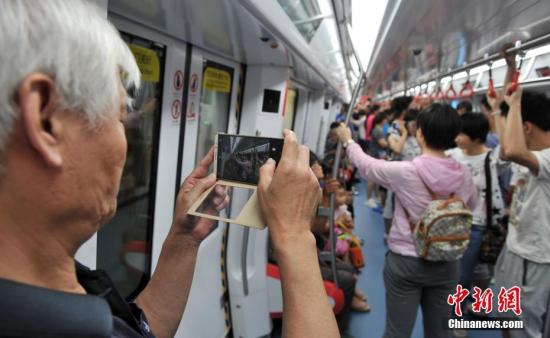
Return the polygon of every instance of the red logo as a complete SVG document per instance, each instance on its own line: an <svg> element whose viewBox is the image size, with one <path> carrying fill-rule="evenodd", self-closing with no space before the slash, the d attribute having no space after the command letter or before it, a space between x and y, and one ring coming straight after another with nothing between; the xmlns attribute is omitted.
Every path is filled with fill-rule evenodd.
<svg viewBox="0 0 550 338"><path fill-rule="evenodd" d="M492 312L493 306L493 291L489 288L482 292L482 290L478 287L474 287L474 292L473 297L475 301L472 305L473 312L479 313L482 309L488 314Z"/></svg>
<svg viewBox="0 0 550 338"><path fill-rule="evenodd" d="M469 290L463 288L462 285L458 284L456 289L456 293L448 296L447 303L450 305L454 305L455 307L454 311L455 311L456 316L462 317L461 303L467 298L470 293Z"/></svg>
<svg viewBox="0 0 550 338"><path fill-rule="evenodd" d="M498 312L506 312L511 310L518 316L522 314L521 303L521 289L517 285L508 289L502 287L498 295ZM483 290L478 287L474 287L474 292L471 296L475 299L472 305L472 311L478 313L485 311L487 314L492 312L493 308L493 302L494 296L493 292L490 288ZM456 288L456 293L448 295L447 303L452 306L454 305L454 311L456 316L461 317L462 313L461 304L470 295L470 291L464 288L459 284Z"/></svg>
<svg viewBox="0 0 550 338"><path fill-rule="evenodd" d="M521 305L521 290L518 286L514 286L507 290L503 286L498 295L498 312L506 312L512 310L515 314L519 316L522 312Z"/></svg>

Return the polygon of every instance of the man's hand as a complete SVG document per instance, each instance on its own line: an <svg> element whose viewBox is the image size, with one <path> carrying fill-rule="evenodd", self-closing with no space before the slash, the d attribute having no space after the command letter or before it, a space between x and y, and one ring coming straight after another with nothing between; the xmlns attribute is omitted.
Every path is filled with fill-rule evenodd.
<svg viewBox="0 0 550 338"><path fill-rule="evenodd" d="M507 103L510 108L510 109L514 108L518 109L519 112L521 112L521 105L522 89L519 85L516 90L512 93L510 95L506 94L504 97L504 101ZM508 93L508 89L514 84L509 84L507 87L505 92Z"/></svg>
<svg viewBox="0 0 550 338"><path fill-rule="evenodd" d="M398 121L397 121L399 126L399 130L402 136L406 137L408 134L408 129L407 129L405 121L401 120L400 120Z"/></svg>
<svg viewBox="0 0 550 338"><path fill-rule="evenodd" d="M505 60L507 65L513 67L515 70L516 64L516 57L517 53L507 53L506 51L511 48L514 47L514 43L507 43L502 46L502 47L499 53Z"/></svg>
<svg viewBox="0 0 550 338"><path fill-rule="evenodd" d="M494 112L500 111L500 107L502 103L504 100L504 95L502 91L495 91L495 97L491 97L488 93L486 96L488 102L491 107L491 111Z"/></svg>
<svg viewBox="0 0 550 338"><path fill-rule="evenodd" d="M309 234L312 220L316 213L316 208L322 197L322 193L318 181L309 166L309 151L307 147L298 145L295 133L286 129L282 156L277 168L275 170L275 162L271 159L260 168L260 177L258 187L258 196L263 215L268 225L275 248L279 244L283 244L287 240L297 239L304 235Z"/></svg>
<svg viewBox="0 0 550 338"><path fill-rule="evenodd" d="M280 270L283 299L283 328L282 336L288 338L314 337L323 338L333 338L340 337L336 321L330 305L327 300L321 276L314 236L310 230L317 206L322 196L321 189L315 176L309 166L309 148L298 145L295 134L286 129L282 156L277 169L273 160L268 161L260 170L260 177L257 192L264 218L267 223Z"/></svg>
<svg viewBox="0 0 550 338"><path fill-rule="evenodd" d="M336 130L336 132L340 141L344 143L348 141L353 138L352 137L351 130L343 123L341 123L339 127Z"/></svg>
<svg viewBox="0 0 550 338"><path fill-rule="evenodd" d="M214 159L214 148L211 148L207 155L202 159L197 167L184 181L178 194L174 217L173 231L179 234L189 235L192 240L198 245L211 231L215 221L208 219L192 216L187 214L192 204L199 199L201 195L215 184L216 180L215 174L206 175ZM208 202L207 208L212 210L205 210L205 214L213 214L220 211L228 205L229 199L224 188L220 186L216 186L213 191L213 197Z"/></svg>

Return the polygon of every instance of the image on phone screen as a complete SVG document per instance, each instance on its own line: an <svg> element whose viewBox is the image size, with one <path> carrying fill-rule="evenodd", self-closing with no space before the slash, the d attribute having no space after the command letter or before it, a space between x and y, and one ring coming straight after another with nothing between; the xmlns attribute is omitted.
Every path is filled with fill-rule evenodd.
<svg viewBox="0 0 550 338"><path fill-rule="evenodd" d="M234 181L256 185L258 184L260 167L270 158L278 162L281 156L283 144L283 139L243 136L224 134L218 134L217 155L217 175L218 179L230 181Z"/></svg>

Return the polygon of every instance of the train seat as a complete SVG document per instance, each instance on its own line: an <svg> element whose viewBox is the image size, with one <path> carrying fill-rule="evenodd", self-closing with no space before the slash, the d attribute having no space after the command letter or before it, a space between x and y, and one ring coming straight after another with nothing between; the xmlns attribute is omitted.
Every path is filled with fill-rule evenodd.
<svg viewBox="0 0 550 338"><path fill-rule="evenodd" d="M271 318L282 318L282 310L283 306L282 301L282 297L281 280L279 268L276 264L268 263L267 266L267 284L269 308ZM334 283L326 281L324 281L324 284L328 299L335 314L339 314L342 310L344 306L344 294L342 290L336 287Z"/></svg>

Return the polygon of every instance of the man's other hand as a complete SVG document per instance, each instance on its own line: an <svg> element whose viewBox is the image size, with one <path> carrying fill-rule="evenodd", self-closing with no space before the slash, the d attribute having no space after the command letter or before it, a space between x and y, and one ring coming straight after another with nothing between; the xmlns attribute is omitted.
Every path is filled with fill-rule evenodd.
<svg viewBox="0 0 550 338"><path fill-rule="evenodd" d="M289 130L284 130L284 145L281 159L277 168L271 159L261 167L258 188L258 197L264 218L267 223L276 250L289 241L299 240L311 235L310 229L312 220L316 213L317 206L323 195L317 179L309 166L309 149L305 146L298 144L295 134Z"/></svg>

